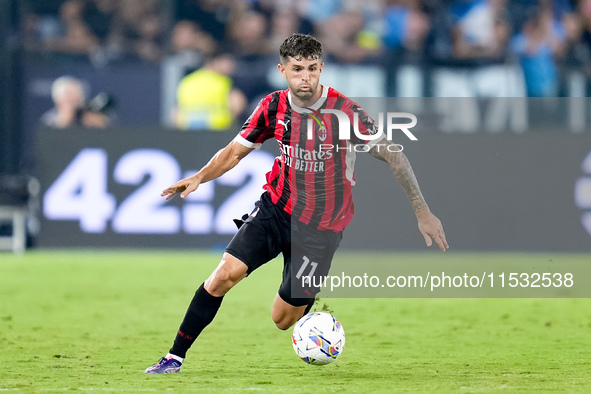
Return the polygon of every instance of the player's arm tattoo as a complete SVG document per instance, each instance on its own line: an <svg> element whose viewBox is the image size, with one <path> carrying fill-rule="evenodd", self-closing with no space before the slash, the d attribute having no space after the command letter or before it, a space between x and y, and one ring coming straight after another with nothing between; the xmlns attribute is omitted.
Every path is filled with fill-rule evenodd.
<svg viewBox="0 0 591 394"><path fill-rule="evenodd" d="M370 154L378 159L388 163L395 177L404 190L411 203L416 215L429 207L423 196L416 178L409 161L404 153L400 151L399 146L388 140L384 139L377 144L370 150Z"/></svg>

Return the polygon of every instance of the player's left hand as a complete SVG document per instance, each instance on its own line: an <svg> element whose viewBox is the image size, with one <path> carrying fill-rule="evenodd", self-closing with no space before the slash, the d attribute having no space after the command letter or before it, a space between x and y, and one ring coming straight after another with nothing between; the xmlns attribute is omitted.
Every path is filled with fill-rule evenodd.
<svg viewBox="0 0 591 394"><path fill-rule="evenodd" d="M428 210L423 211L417 215L418 222L418 226L421 233L424 236L426 244L428 247L432 246L433 239L442 251L448 250L449 246L446 240L445 233L441 221L433 214Z"/></svg>

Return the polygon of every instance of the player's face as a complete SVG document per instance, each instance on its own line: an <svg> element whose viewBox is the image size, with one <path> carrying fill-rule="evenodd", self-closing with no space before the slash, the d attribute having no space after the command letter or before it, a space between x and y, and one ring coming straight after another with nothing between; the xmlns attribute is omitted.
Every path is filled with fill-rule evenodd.
<svg viewBox="0 0 591 394"><path fill-rule="evenodd" d="M324 64L318 59L309 59L289 57L288 63L278 65L279 70L287 81L288 86L293 96L301 101L305 106L316 99L321 93L319 89L319 78Z"/></svg>

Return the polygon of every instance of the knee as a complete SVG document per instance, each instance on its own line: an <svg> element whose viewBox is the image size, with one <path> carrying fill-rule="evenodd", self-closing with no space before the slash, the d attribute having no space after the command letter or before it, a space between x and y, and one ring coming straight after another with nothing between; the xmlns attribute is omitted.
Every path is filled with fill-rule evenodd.
<svg viewBox="0 0 591 394"><path fill-rule="evenodd" d="M275 324L279 329L284 331L287 330L293 326L297 320L286 316L285 316L281 318L273 318Z"/></svg>
<svg viewBox="0 0 591 394"><path fill-rule="evenodd" d="M222 261L207 280L205 282L205 288L211 295L218 296L223 296L235 285L246 276L246 266L242 263L238 264L234 264L223 258Z"/></svg>
<svg viewBox="0 0 591 394"><path fill-rule="evenodd" d="M298 320L301 315L298 310L281 310L278 308L273 308L272 313L272 318L276 326L281 330L287 330L295 324Z"/></svg>
<svg viewBox="0 0 591 394"><path fill-rule="evenodd" d="M232 286L230 280L230 274L227 269L220 267L219 266L205 282L205 289L211 294L217 296L222 291L224 295Z"/></svg>
<svg viewBox="0 0 591 394"><path fill-rule="evenodd" d="M281 330L286 330L293 326L303 315L306 308L305 306L294 306L289 304L281 298L280 294L277 294L274 301L272 309L271 314L272 319L277 327Z"/></svg>

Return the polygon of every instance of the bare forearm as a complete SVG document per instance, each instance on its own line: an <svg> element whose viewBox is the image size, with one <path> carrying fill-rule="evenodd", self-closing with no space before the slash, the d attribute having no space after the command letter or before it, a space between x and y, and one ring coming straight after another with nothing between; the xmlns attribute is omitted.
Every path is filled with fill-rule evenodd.
<svg viewBox="0 0 591 394"><path fill-rule="evenodd" d="M392 154L399 157L393 165L389 162L392 171L397 180L401 185L410 201L415 212L417 214L425 210L428 210L428 206L421 192L417 179L407 158L404 154L400 152Z"/></svg>
<svg viewBox="0 0 591 394"><path fill-rule="evenodd" d="M239 159L230 156L228 152L224 152L225 149L222 149L215 154L210 160L196 175L200 179L201 183L207 182L217 178L221 176L234 167L239 163Z"/></svg>
<svg viewBox="0 0 591 394"><path fill-rule="evenodd" d="M253 149L247 148L233 141L227 146L216 153L210 160L195 176L199 179L201 183L215 179L221 176L236 166L240 161L243 158Z"/></svg>
<svg viewBox="0 0 591 394"><path fill-rule="evenodd" d="M388 163L394 176L402 187L410 201L416 215L426 210L428 211L428 206L422 194L417 180L410 163L404 153L395 151L390 152L384 145L379 149L373 148L370 153L377 158ZM390 142L386 141L381 143L382 144L386 144Z"/></svg>
<svg viewBox="0 0 591 394"><path fill-rule="evenodd" d="M180 198L185 198L197 189L201 183L209 181L219 177L237 165L239 161L247 155L253 149L245 147L234 141L232 141L229 145L216 153L213 157L200 171L193 175L185 178L170 186L162 191L161 196L165 196L167 201L180 192Z"/></svg>

